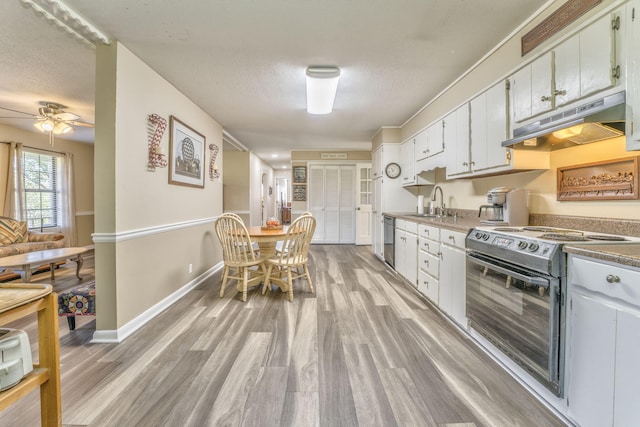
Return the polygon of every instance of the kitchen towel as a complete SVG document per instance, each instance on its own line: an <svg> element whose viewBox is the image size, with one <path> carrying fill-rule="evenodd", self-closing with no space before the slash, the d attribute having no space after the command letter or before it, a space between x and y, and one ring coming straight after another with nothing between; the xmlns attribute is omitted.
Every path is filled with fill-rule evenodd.
<svg viewBox="0 0 640 427"><path fill-rule="evenodd" d="M417 214L424 214L424 197L423 195L419 195L418 197L417 206Z"/></svg>

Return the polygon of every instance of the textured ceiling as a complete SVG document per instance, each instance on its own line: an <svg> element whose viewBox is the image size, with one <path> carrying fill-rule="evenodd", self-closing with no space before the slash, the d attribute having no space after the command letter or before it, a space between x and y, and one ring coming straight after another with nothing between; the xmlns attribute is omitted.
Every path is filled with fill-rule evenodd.
<svg viewBox="0 0 640 427"><path fill-rule="evenodd" d="M149 1L113 0L64 0L66 4L112 39L118 40L218 121L231 135L275 167L288 163L290 149L345 149L368 150L373 136L380 127L401 125L546 2L541 0L216 0ZM50 100L65 104L84 121L94 121L94 97L95 51L37 16L17 0L3 0L0 4L0 35L3 47L0 53L0 106L36 113L39 100ZM338 65L342 71L333 114L325 116L311 116L306 113L304 69L309 65ZM91 141L94 133L89 129L78 129L73 137ZM29 120L21 120L24 127L32 127ZM280 154L277 160L272 159L273 152Z"/></svg>

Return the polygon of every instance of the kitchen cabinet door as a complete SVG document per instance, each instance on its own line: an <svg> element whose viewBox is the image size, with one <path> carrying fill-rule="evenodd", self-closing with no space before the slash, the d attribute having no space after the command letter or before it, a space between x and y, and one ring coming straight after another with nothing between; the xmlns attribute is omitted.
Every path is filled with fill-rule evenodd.
<svg viewBox="0 0 640 427"><path fill-rule="evenodd" d="M592 298L579 293L574 293L571 298L570 318L571 330L567 345L570 352L567 369L569 373L567 396L569 416L582 427L590 427L611 426L613 422L613 405L615 360L616 320L616 309Z"/></svg>
<svg viewBox="0 0 640 427"><path fill-rule="evenodd" d="M500 144L507 139L508 114L507 107L507 95L505 83L501 81L470 101L470 138L472 170L477 171L508 165L507 150Z"/></svg>
<svg viewBox="0 0 640 427"><path fill-rule="evenodd" d="M466 304L466 254L464 248L464 244L465 234L443 229L441 236L441 243L440 250L441 254L439 288L439 307L459 324L466 329L467 321L465 312Z"/></svg>
<svg viewBox="0 0 640 427"><path fill-rule="evenodd" d="M410 185L415 184L416 180L415 169L415 140L416 139L412 138L404 142L403 142L400 148L401 168L402 169L401 173L402 185Z"/></svg>
<svg viewBox="0 0 640 427"><path fill-rule="evenodd" d="M626 51L627 57L627 70L626 74L627 84L627 102L629 114L626 124L626 146L627 150L640 150L640 0L632 0L627 6L626 16L628 43Z"/></svg>
<svg viewBox="0 0 640 427"><path fill-rule="evenodd" d="M427 157L432 157L441 153L444 151L444 120L439 120L427 128Z"/></svg>
<svg viewBox="0 0 640 427"><path fill-rule="evenodd" d="M428 140L429 128L417 133L414 139L415 141L415 156L416 160L419 160L427 158L429 154Z"/></svg>
<svg viewBox="0 0 640 427"><path fill-rule="evenodd" d="M446 155L446 170L447 178L470 172L471 168L469 137L469 103L465 103L453 112L444 118L444 140Z"/></svg>
<svg viewBox="0 0 640 427"><path fill-rule="evenodd" d="M580 65L580 57L581 53L580 46L580 36L577 34L560 44L554 51L555 90L554 91L556 108L562 106L580 98L581 94L580 89L582 79L580 75L582 71Z"/></svg>
<svg viewBox="0 0 640 427"><path fill-rule="evenodd" d="M502 142L508 139L508 116L507 93L505 82L501 81L486 91L487 110L486 167L489 168L507 166L509 162L507 155L507 149L502 146Z"/></svg>
<svg viewBox="0 0 640 427"><path fill-rule="evenodd" d="M618 426L625 426L638 425L640 418L640 405L638 405L638 386L640 379L640 316L635 313L619 310L617 316L615 379L614 424Z"/></svg>
<svg viewBox="0 0 640 427"><path fill-rule="evenodd" d="M581 97L585 97L593 93L609 88L616 84L616 80L613 71L617 64L615 45L618 31L615 23L618 13L612 15L608 14L581 31L579 35L580 39L579 55L580 61L580 93Z"/></svg>
<svg viewBox="0 0 640 427"><path fill-rule="evenodd" d="M531 63L531 100L532 104L531 109L531 115L534 116L554 109L552 89L553 91L553 52L548 52Z"/></svg>
<svg viewBox="0 0 640 427"><path fill-rule="evenodd" d="M518 123L532 116L532 84L531 65L527 65L518 71L509 78L510 84L511 108L511 116L513 122Z"/></svg>

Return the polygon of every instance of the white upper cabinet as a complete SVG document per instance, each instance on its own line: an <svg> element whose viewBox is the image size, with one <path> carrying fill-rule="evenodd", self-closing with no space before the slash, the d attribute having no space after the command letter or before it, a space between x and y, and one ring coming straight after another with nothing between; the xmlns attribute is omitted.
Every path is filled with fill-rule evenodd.
<svg viewBox="0 0 640 427"><path fill-rule="evenodd" d="M621 73L617 59L616 46L619 41L620 11L605 15L591 24L519 70L509 78L510 82L511 120L516 124L616 85Z"/></svg>
<svg viewBox="0 0 640 427"><path fill-rule="evenodd" d="M619 33L621 22L620 12L615 12L598 20L580 32L580 96L585 97L589 95L616 85L620 74L619 66L616 49L616 45L620 38Z"/></svg>
<svg viewBox="0 0 640 427"><path fill-rule="evenodd" d="M530 65L531 69L531 112L532 116L547 112L553 109L553 52L549 52L536 60Z"/></svg>
<svg viewBox="0 0 640 427"><path fill-rule="evenodd" d="M444 120L439 120L427 128L427 157L431 157L439 154L444 152Z"/></svg>
<svg viewBox="0 0 640 427"><path fill-rule="evenodd" d="M632 0L627 6L626 20L627 26L628 45L626 47L628 72L626 73L627 79L627 96L628 114L626 126L627 142L627 150L640 150L640 0Z"/></svg>
<svg viewBox="0 0 640 427"><path fill-rule="evenodd" d="M510 77L510 88L512 121L516 123L520 122L532 116L532 93L531 78L532 68L529 64L518 71Z"/></svg>
<svg viewBox="0 0 640 427"><path fill-rule="evenodd" d="M465 103L445 117L444 139L446 154L446 170L447 178L454 177L457 175L469 173L471 169L470 158L469 131L469 103Z"/></svg>
<svg viewBox="0 0 640 427"><path fill-rule="evenodd" d="M553 92L555 103L555 107L559 107L580 98L581 78L577 74L581 74L580 59L580 39L579 35L575 35L558 46L553 53L555 77L555 89Z"/></svg>
<svg viewBox="0 0 640 427"><path fill-rule="evenodd" d="M505 82L501 81L470 101L470 138L472 171L477 171L509 165L510 159L507 148L502 147L502 142L506 140L508 135L507 104L507 94Z"/></svg>
<svg viewBox="0 0 640 427"><path fill-rule="evenodd" d="M428 157L429 148L428 145L428 129L419 132L414 138L415 142L415 154L416 160L420 160Z"/></svg>
<svg viewBox="0 0 640 427"><path fill-rule="evenodd" d="M401 175L402 185L413 185L416 183L415 164L416 161L415 156L415 138L410 138L410 139L402 143L400 148L401 170Z"/></svg>

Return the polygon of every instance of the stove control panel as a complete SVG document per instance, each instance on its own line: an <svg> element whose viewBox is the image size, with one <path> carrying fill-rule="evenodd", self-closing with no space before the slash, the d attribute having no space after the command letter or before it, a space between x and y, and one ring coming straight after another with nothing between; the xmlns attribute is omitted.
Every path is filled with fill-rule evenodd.
<svg viewBox="0 0 640 427"><path fill-rule="evenodd" d="M476 230L469 234L470 239L492 246L501 248L510 251L527 253L544 257L551 254L554 248L557 244L544 242L539 240L519 237L507 236L493 233L481 230Z"/></svg>

